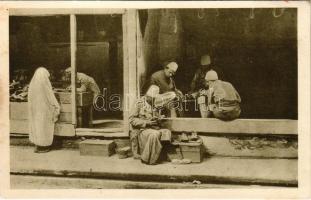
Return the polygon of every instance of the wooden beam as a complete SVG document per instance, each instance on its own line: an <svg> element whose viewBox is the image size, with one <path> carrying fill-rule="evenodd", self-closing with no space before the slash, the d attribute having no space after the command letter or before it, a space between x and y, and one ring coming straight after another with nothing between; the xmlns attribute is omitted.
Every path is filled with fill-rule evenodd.
<svg viewBox="0 0 311 200"><path fill-rule="evenodd" d="M70 16L70 41L71 61L71 96L72 102L71 100L72 110L72 124L76 125L77 123L77 117L76 98L76 61L77 41L77 31L76 16L72 14Z"/></svg>
<svg viewBox="0 0 311 200"><path fill-rule="evenodd" d="M84 8L10 8L9 11L9 15L12 16L43 16L64 15L72 15L76 14L83 15L91 15L98 14L96 15L111 14L124 14L125 10L126 9L121 9L101 8L90 8L92 9Z"/></svg>
<svg viewBox="0 0 311 200"><path fill-rule="evenodd" d="M225 134L223 133L230 134L266 134L291 135L298 135L298 120L289 120L257 119L238 119L231 121L223 121L214 118L210 119L204 118L168 118L163 121L163 126L173 131L180 132L193 132L191 131L206 133Z"/></svg>
<svg viewBox="0 0 311 200"><path fill-rule="evenodd" d="M138 96L137 79L137 54L136 50L137 48L137 44L136 40L137 40L136 34L137 28L136 29L137 23L137 18L136 20L137 15L137 11L133 9L129 9L127 13L127 27L128 45L129 67L128 76L129 92L128 94L130 95L128 101L129 99L128 105L129 103L129 111L131 110Z"/></svg>
<svg viewBox="0 0 311 200"><path fill-rule="evenodd" d="M129 94L129 74L128 76L129 70L129 59L128 40L128 34L127 25L128 17L127 12L122 16L123 44L123 89L123 110L124 130L126 134L129 130L128 120L129 116L129 104L128 100Z"/></svg>
<svg viewBox="0 0 311 200"><path fill-rule="evenodd" d="M136 59L137 61L136 54L136 31L137 21L136 19L137 15L137 11L134 9L128 9L123 16L123 35L124 69L124 103L123 107L124 123L124 132L129 134L129 124L128 120L129 116L129 111L131 110L131 106L134 105L134 101L136 100L138 91L137 86L137 72Z"/></svg>

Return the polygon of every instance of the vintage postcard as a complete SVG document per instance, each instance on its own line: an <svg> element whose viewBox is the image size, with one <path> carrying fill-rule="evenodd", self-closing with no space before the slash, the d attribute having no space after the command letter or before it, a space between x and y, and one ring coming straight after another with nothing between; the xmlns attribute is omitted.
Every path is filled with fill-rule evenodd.
<svg viewBox="0 0 311 200"><path fill-rule="evenodd" d="M1 120L0 149L1 153L0 166L1 197L56 197L83 198L87 197L118 198L291 198L311 198L310 183L311 144L310 129L310 1L265 1L149 2L51 1L43 2L0 2L0 98Z"/></svg>

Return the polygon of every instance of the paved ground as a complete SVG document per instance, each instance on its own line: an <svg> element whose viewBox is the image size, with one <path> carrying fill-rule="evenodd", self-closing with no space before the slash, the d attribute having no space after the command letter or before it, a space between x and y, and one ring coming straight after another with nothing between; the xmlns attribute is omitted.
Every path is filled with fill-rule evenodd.
<svg viewBox="0 0 311 200"><path fill-rule="evenodd" d="M191 182L194 180L198 180L204 183L249 184L294 186L297 185L297 159L259 159L241 158L219 157L214 157L206 159L202 163L185 165L174 165L171 163L165 163L153 166L144 165L138 160L132 158L120 159L115 155L111 157L81 156L77 150L57 150L44 154L35 154L32 147L15 146L11 146L11 174L49 175L47 176L98 178L120 180L168 182Z"/></svg>

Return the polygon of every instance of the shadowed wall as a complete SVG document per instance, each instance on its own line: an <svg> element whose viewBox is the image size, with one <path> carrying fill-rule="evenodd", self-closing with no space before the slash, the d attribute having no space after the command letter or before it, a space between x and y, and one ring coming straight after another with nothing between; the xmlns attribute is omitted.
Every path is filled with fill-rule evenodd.
<svg viewBox="0 0 311 200"><path fill-rule="evenodd" d="M286 8L285 10L268 8L264 9L257 8L252 11L251 9L181 9L171 13L172 17L176 16L177 26L182 21L182 40L179 33L173 33L177 39L173 40L157 40L158 44L149 45L155 47L160 46L161 43L165 43L168 47L178 39L180 40L182 52L178 55L172 56L171 59L175 59L179 64L179 68L176 77L177 86L184 92L189 91L190 83L195 71L199 65L200 56L207 53L211 55L213 64L223 69L225 76L225 80L230 82L236 87L242 98L242 118L257 118L276 119L280 118L297 119L298 114L297 95L297 10L293 8ZM150 30L158 30L162 20L167 20L161 10L153 10L150 16L150 10L147 18L145 10L140 12L142 22L141 27L145 28L145 41L149 40ZM154 48L153 53L152 61L146 61L148 70L151 73L161 68L161 59L158 50ZM167 48L167 52L176 51L176 47L171 49ZM154 23L154 15L160 22ZM159 31L153 34L160 34ZM148 27L152 25L158 27Z"/></svg>

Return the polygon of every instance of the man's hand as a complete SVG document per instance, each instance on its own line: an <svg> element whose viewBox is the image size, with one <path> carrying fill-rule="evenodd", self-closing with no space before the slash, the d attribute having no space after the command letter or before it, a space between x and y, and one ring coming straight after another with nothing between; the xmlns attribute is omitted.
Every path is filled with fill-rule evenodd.
<svg viewBox="0 0 311 200"><path fill-rule="evenodd" d="M208 93L208 90L204 89L200 89L199 91L199 95L206 95L207 97Z"/></svg>
<svg viewBox="0 0 311 200"><path fill-rule="evenodd" d="M157 121L155 120L148 120L146 124L148 126L154 126L158 125Z"/></svg>
<svg viewBox="0 0 311 200"><path fill-rule="evenodd" d="M153 117L152 116L151 121L155 121L159 120L159 117Z"/></svg>
<svg viewBox="0 0 311 200"><path fill-rule="evenodd" d="M175 91L178 97L179 96L183 96L183 94L180 90L176 89L175 90Z"/></svg>

